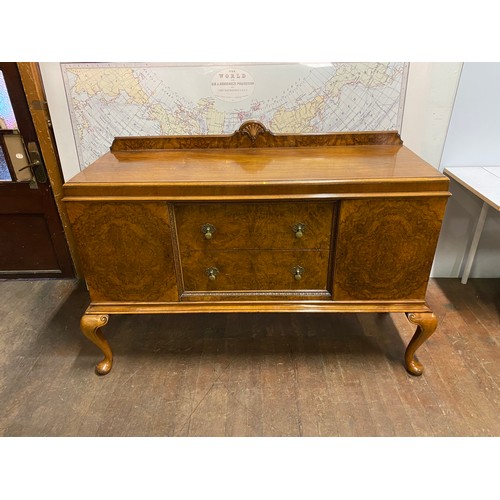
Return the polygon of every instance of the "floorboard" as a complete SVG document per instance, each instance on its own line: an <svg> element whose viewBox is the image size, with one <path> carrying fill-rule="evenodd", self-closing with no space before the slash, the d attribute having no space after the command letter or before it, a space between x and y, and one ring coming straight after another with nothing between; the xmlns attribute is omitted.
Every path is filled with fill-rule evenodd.
<svg viewBox="0 0 500 500"><path fill-rule="evenodd" d="M9 436L481 436L500 436L500 279L470 279L466 286L457 279L434 279L429 282L428 303L440 319L437 331L416 353L426 367L423 377L411 377L402 366L403 353L415 329L402 314L250 314L113 316L103 330L114 351L115 364L108 377L94 376L94 366L101 354L79 331L79 318L88 305L88 295L82 284L74 280L0 280L0 436Z"/></svg>

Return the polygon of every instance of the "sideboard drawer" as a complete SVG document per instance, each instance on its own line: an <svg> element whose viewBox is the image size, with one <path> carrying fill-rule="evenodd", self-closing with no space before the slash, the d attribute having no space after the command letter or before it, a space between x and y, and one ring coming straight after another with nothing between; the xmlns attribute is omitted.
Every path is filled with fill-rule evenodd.
<svg viewBox="0 0 500 500"><path fill-rule="evenodd" d="M185 291L285 290L327 290L329 255L328 251L274 251L241 250L237 251L204 252L192 251L183 253L181 263Z"/></svg>
<svg viewBox="0 0 500 500"><path fill-rule="evenodd" d="M277 202L257 203L219 203L175 204L175 213L179 245L181 254L190 250L225 249L329 249L331 237L334 204L330 202Z"/></svg>

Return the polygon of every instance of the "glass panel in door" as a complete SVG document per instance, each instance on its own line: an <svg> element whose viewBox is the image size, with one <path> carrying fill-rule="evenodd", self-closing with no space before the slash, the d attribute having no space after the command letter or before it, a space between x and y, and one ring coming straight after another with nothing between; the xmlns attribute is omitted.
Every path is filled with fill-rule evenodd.
<svg viewBox="0 0 500 500"><path fill-rule="evenodd" d="M0 181L13 181L12 173L13 167L10 160L4 138L7 136L12 136L17 130L17 124L10 98L7 89L3 73L0 69Z"/></svg>

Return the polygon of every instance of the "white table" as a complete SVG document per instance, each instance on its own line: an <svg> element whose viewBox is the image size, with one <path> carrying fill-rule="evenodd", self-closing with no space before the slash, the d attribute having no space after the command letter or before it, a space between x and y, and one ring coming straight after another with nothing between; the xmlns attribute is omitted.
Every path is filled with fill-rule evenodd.
<svg viewBox="0 0 500 500"><path fill-rule="evenodd" d="M467 283L469 275L484 225L489 206L500 212L500 166L495 166L491 167L448 167L443 172L483 200L483 204L470 246L461 280L463 284Z"/></svg>

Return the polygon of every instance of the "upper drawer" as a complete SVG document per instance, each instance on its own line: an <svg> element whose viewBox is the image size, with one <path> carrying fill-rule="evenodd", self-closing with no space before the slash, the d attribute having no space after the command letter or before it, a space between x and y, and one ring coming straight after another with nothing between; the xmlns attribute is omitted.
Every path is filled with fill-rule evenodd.
<svg viewBox="0 0 500 500"><path fill-rule="evenodd" d="M175 204L175 209L177 230L181 254L189 250L222 249L329 249L330 244L334 206L333 202L297 202L237 203L224 203Z"/></svg>

